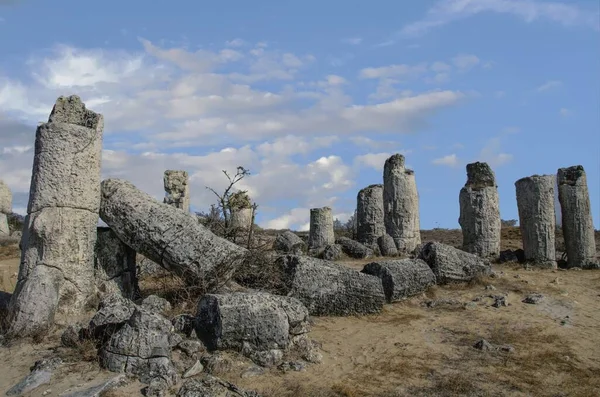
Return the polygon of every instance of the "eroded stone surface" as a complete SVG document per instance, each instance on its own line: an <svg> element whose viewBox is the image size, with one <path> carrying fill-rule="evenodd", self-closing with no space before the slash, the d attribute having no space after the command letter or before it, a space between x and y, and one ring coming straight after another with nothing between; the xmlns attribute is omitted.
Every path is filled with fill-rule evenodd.
<svg viewBox="0 0 600 397"><path fill-rule="evenodd" d="M136 264L136 252L120 240L117 236L110 228L104 227L98 227L97 232L97 239L95 249L95 279L98 290L102 296L118 292L128 299L137 299L139 292Z"/></svg>
<svg viewBox="0 0 600 397"><path fill-rule="evenodd" d="M0 179L0 236L9 236L10 232L7 215L12 213L12 194L8 186Z"/></svg>
<svg viewBox="0 0 600 397"><path fill-rule="evenodd" d="M299 255L303 254L306 248L306 244L304 242L299 236L294 233L290 231L286 231L276 236L273 248L278 252L286 254Z"/></svg>
<svg viewBox="0 0 600 397"><path fill-rule="evenodd" d="M383 188L383 184L374 184L360 190L357 196L357 210L356 214L357 230L357 241L373 249L377 244L377 239L386 233L384 221Z"/></svg>
<svg viewBox="0 0 600 397"><path fill-rule="evenodd" d="M163 202L176 208L182 209L186 212L190 212L190 199L188 175L187 171L179 170L166 170L163 177L164 189L166 194Z"/></svg>
<svg viewBox="0 0 600 397"><path fill-rule="evenodd" d="M467 163L467 182L460 192L459 196L460 210L459 223L462 229L463 241L463 250L485 258L498 256L500 249L501 223L498 191L493 170L484 162Z"/></svg>
<svg viewBox="0 0 600 397"><path fill-rule="evenodd" d="M310 210L310 228L308 242L308 250L314 250L322 248L330 244L334 244L335 240L332 211L330 207L325 207L321 208L314 208Z"/></svg>
<svg viewBox="0 0 600 397"><path fill-rule="evenodd" d="M554 175L534 175L529 177L522 178L515 182L517 203L519 215L519 225L521 232L525 260L530 261L539 267L556 268L555 227L556 222L555 211L555 188L556 180Z"/></svg>
<svg viewBox="0 0 600 397"><path fill-rule="evenodd" d="M392 237L387 234L383 234L385 235L380 236L377 241L379 249L380 255L388 257L393 257L398 255L398 251L396 247L395 243Z"/></svg>
<svg viewBox="0 0 600 397"><path fill-rule="evenodd" d="M343 252L348 256L352 258L359 259L363 259L373 257L374 254L372 249L358 242L346 237L340 237L336 239L335 243L340 246Z"/></svg>
<svg viewBox="0 0 600 397"><path fill-rule="evenodd" d="M363 273L372 275L380 278L385 294L387 303L399 301L426 291L430 287L436 284L436 278L430 267L423 261L419 259L401 259L399 260L383 260L366 264L362 271Z"/></svg>
<svg viewBox="0 0 600 397"><path fill-rule="evenodd" d="M419 257L427 263L435 275L438 284L445 284L451 282L464 282L469 281L479 276L491 275L491 267L488 261L473 254L468 253L448 245L436 242L429 242L422 247Z"/></svg>

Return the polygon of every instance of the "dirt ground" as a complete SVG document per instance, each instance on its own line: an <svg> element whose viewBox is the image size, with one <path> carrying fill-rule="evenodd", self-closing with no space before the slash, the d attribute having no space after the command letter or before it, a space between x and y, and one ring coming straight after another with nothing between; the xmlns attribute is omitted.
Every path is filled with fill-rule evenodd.
<svg viewBox="0 0 600 397"><path fill-rule="evenodd" d="M269 397L447 396L600 396L600 272L583 270L525 270L517 264L493 265L498 277L481 279L467 285L436 286L424 294L400 303L386 305L381 314L356 317L315 317L310 337L322 344L323 364L308 365L304 371L283 373L274 368L261 376L241 378L241 373L248 363L217 375L243 388L256 390ZM99 369L93 353L88 350L59 348L59 330L39 344L21 343L8 348L0 348L0 393L4 393L29 372L29 368L37 359L58 354L67 361L54 375L50 384L42 386L29 395L58 395L67 390L97 383L114 375ZM18 266L18 249L0 246L0 291L12 291ZM460 230L423 231L423 241L435 240L457 246L461 243ZM503 249L521 247L518 229L503 230ZM479 351L472 346L482 338L496 345L512 345L512 351ZM139 395L142 384L133 383L108 393L112 396ZM538 305L522 303L523 297L532 292L542 293L546 298ZM507 295L508 306L493 307L490 295ZM352 268L361 269L367 261L341 261ZM236 354L229 354L233 360L241 360Z"/></svg>

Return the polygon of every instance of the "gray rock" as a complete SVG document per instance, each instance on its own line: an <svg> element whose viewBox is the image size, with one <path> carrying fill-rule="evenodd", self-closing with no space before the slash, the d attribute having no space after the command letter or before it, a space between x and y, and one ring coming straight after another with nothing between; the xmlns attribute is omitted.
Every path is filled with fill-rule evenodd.
<svg viewBox="0 0 600 397"><path fill-rule="evenodd" d="M501 352L510 353L514 352L514 347L510 345L495 345L491 343L484 339L481 339L475 343L473 347L478 350L483 351L492 352L496 352L500 351Z"/></svg>
<svg viewBox="0 0 600 397"><path fill-rule="evenodd" d="M169 271L150 259L143 257L136 263L136 273L138 280L142 278L147 276L156 277L164 277L169 275L170 273Z"/></svg>
<svg viewBox="0 0 600 397"><path fill-rule="evenodd" d="M182 314L173 318L171 321L175 329L175 331L184 335L189 338L196 337L195 328L195 317L189 314Z"/></svg>
<svg viewBox="0 0 600 397"><path fill-rule="evenodd" d="M10 232L7 215L12 213L12 194L8 186L0 179L0 237L8 236L11 234Z"/></svg>
<svg viewBox="0 0 600 397"><path fill-rule="evenodd" d="M67 326L61 335L61 344L66 347L72 347L70 348L76 347L79 345L85 334L85 331L82 325L78 323Z"/></svg>
<svg viewBox="0 0 600 397"><path fill-rule="evenodd" d="M499 254L500 248L501 224L498 191L493 170L486 162L476 162L467 165L466 169L468 178L465 186L461 189L459 197L460 209L459 223L461 227L463 236L463 250L484 258L495 257Z"/></svg>
<svg viewBox="0 0 600 397"><path fill-rule="evenodd" d="M539 267L557 269L555 239L555 190L556 180L554 175L534 175L529 177L522 178L515 182L517 202L519 213L519 222L524 252L525 260L531 262Z"/></svg>
<svg viewBox="0 0 600 397"><path fill-rule="evenodd" d="M88 387L83 390L73 392L65 394L60 394L60 396L65 397L100 397L104 393L112 389L119 387L123 385L128 381L125 375L119 375L101 383Z"/></svg>
<svg viewBox="0 0 600 397"><path fill-rule="evenodd" d="M188 175L187 171L177 170L166 170L163 177L164 187L166 194L163 202L169 205L183 210L189 213L190 209L190 199Z"/></svg>
<svg viewBox="0 0 600 397"><path fill-rule="evenodd" d="M266 371L264 367L256 366L258 365L253 365L242 372L241 377L242 378L247 378L259 376L263 375Z"/></svg>
<svg viewBox="0 0 600 397"><path fill-rule="evenodd" d="M508 305L508 301L506 296L502 295L492 295L491 298L494 299L494 303L492 305L493 307L498 308L503 307L507 307Z"/></svg>
<svg viewBox="0 0 600 397"><path fill-rule="evenodd" d="M320 351L321 347L318 343L308 338L307 334L303 334L292 337L292 352L299 356L304 360L310 363L318 364L322 362L323 357Z"/></svg>
<svg viewBox="0 0 600 397"><path fill-rule="evenodd" d="M128 182L116 179L107 179L102 182L102 200L100 208L100 216L114 231L122 241L143 255L178 275L189 284L209 291L228 281L235 271L242 263L247 250L213 234L184 211L160 203Z"/></svg>
<svg viewBox="0 0 600 397"><path fill-rule="evenodd" d="M104 227L97 227L97 239L95 247L95 260L94 264L96 285L102 297L103 296L114 293L121 293L125 298L132 299L137 299L139 295L139 289L137 277L136 262L136 252L131 248L122 242L110 228Z"/></svg>
<svg viewBox="0 0 600 397"><path fill-rule="evenodd" d="M201 362L205 368L207 373L214 374L220 374L229 372L232 370L233 364L230 359L218 352L212 354L206 355L201 358Z"/></svg>
<svg viewBox="0 0 600 397"><path fill-rule="evenodd" d="M89 322L88 331L89 336L95 339L105 340L111 337L112 334L121 327L130 319L137 306L135 303L123 297L119 294L113 294L106 297L100 302L98 310Z"/></svg>
<svg viewBox="0 0 600 397"><path fill-rule="evenodd" d="M342 258L343 254L343 250L341 245L337 244L328 244L330 245L326 245L320 254L320 257L325 260L332 261L338 260Z"/></svg>
<svg viewBox="0 0 600 397"><path fill-rule="evenodd" d="M544 300L544 296L541 294L537 293L533 293L528 295L523 299L522 303L532 304L537 304Z"/></svg>
<svg viewBox="0 0 600 397"><path fill-rule="evenodd" d="M209 350L218 350L231 349L240 351L261 365L272 366L282 357L282 352L289 348L292 336L308 332L308 311L300 301L293 298L256 292L258 293L235 293L224 295L208 294L203 296L199 302L197 315L196 332Z"/></svg>
<svg viewBox="0 0 600 397"><path fill-rule="evenodd" d="M379 249L381 255L387 257L393 257L398 256L398 251L395 244L394 240L389 234L384 234L377 239L377 242Z"/></svg>
<svg viewBox="0 0 600 397"><path fill-rule="evenodd" d="M558 193L562 216L562 227L566 249L568 267L597 268L599 264L596 255L595 235L586 174L582 165L565 168L560 168L557 175Z"/></svg>
<svg viewBox="0 0 600 397"><path fill-rule="evenodd" d="M403 155L399 154L395 154L385 161L383 177L384 181L383 197L384 207L384 220L386 231L394 240L396 246L399 252L406 253L410 253L417 245L421 243L420 228L419 201L414 171L405 168L405 159Z"/></svg>
<svg viewBox="0 0 600 397"><path fill-rule="evenodd" d="M43 384L48 384L54 371L62 364L62 360L59 358L51 358L37 361L31 369L31 372L23 379L6 392L6 396L20 396L32 391Z"/></svg>
<svg viewBox="0 0 600 397"><path fill-rule="evenodd" d="M237 208L232 211L230 221L230 226L233 231L241 232L248 231L252 224L253 210L252 208Z"/></svg>
<svg viewBox="0 0 600 397"><path fill-rule="evenodd" d="M435 275L438 284L445 284L451 282L464 282L469 281L479 276L486 276L491 274L491 267L488 261L477 256L457 249L451 246L435 242L429 242L423 246L419 258L425 261L432 270Z"/></svg>
<svg viewBox="0 0 600 397"><path fill-rule="evenodd" d="M363 259L370 258L374 256L373 250L358 242L346 237L340 237L336 239L335 243L341 246L343 252L348 256L352 258L359 259Z"/></svg>
<svg viewBox="0 0 600 397"><path fill-rule="evenodd" d="M310 210L310 227L308 241L308 249L313 250L322 248L330 244L334 244L335 240L333 225L332 211L330 207L325 207L321 208L314 208Z"/></svg>
<svg viewBox="0 0 600 397"><path fill-rule="evenodd" d="M434 274L430 267L423 261L419 259L403 259L401 260L385 260L369 263L363 268L362 273L372 275L380 278L382 283L387 303L399 301L426 291L429 287L436 284L436 279Z"/></svg>
<svg viewBox="0 0 600 397"><path fill-rule="evenodd" d="M177 346L178 349L184 352L187 356L192 357L194 357L196 353L202 352L205 351L205 348L201 341L195 340L182 340Z"/></svg>
<svg viewBox="0 0 600 397"><path fill-rule="evenodd" d="M53 324L55 314L76 315L83 314L87 303L94 294L94 250L100 200L100 171L103 125L103 116L86 109L79 96L58 97L47 123L41 125L37 128L30 194L22 241L22 254L17 285L10 304L10 334L21 337L30 336L48 329Z"/></svg>
<svg viewBox="0 0 600 397"><path fill-rule="evenodd" d="M383 188L383 184L373 184L359 191L357 198L356 227L357 234L356 238L358 242L368 247L373 247L377 246L378 238L382 236L386 233L384 221Z"/></svg>
<svg viewBox="0 0 600 397"><path fill-rule="evenodd" d="M199 360L197 360L192 367L189 368L182 376L183 380L197 375L203 372L204 368L204 367Z"/></svg>
<svg viewBox="0 0 600 397"><path fill-rule="evenodd" d="M290 255L278 258L278 264L284 272L287 295L299 299L307 308L310 315L346 315L376 313L380 311L385 301L382 284L380 280L376 277L365 274L331 262L314 258Z"/></svg>
<svg viewBox="0 0 600 397"><path fill-rule="evenodd" d="M159 297L155 295L150 295L143 300L141 304L142 307L152 312L160 314L164 314L172 309L171 304L166 299Z"/></svg>
<svg viewBox="0 0 600 397"><path fill-rule="evenodd" d="M302 239L297 235L290 231L286 231L276 236L273 248L280 253L287 254L298 255L302 255L306 249L306 245Z"/></svg>
<svg viewBox="0 0 600 397"><path fill-rule="evenodd" d="M177 397L260 397L260 395L255 392L247 392L231 383L225 381L210 375L206 375L203 379L190 379L185 382L177 393Z"/></svg>
<svg viewBox="0 0 600 397"><path fill-rule="evenodd" d="M292 371L300 372L305 370L306 365L304 363L300 362L282 362L278 367L278 369L284 373L286 373Z"/></svg>
<svg viewBox="0 0 600 397"><path fill-rule="evenodd" d="M164 379L159 377L155 377L150 380L148 386L142 389L142 394L147 397L166 397L169 386L169 383Z"/></svg>

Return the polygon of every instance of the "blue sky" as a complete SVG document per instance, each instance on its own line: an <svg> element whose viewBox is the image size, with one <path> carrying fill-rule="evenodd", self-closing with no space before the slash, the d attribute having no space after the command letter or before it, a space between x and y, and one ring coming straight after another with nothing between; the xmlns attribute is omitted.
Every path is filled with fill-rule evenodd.
<svg viewBox="0 0 600 397"><path fill-rule="evenodd" d="M225 182L221 170L243 165L254 173L242 185L259 204L258 223L264 227L306 229L310 208L331 205L339 219L346 219L355 209L357 191L371 183L381 183L384 160L395 152L405 153L407 164L415 170L419 192L421 228L458 227L458 194L466 179L465 164L478 160L490 162L497 175L502 219L517 219L514 181L526 175L555 173L559 167L582 164L587 172L595 227L600 228L600 41L597 0L560 2L515 0L363 1L229 1L225 2L107 1L93 8L80 1L0 0L0 165L0 177L13 189L15 210L23 212L27 202L36 123L45 120L57 96L79 94L88 107L105 115L103 176L125 178L160 200L163 196L162 175L165 169L186 169L191 175L192 207L205 210L214 200L204 186L222 187Z"/></svg>

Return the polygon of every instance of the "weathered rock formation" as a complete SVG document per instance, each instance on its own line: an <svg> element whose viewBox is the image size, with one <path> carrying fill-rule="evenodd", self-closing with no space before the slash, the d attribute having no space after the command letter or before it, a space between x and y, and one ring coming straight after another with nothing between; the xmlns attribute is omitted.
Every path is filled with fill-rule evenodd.
<svg viewBox="0 0 600 397"><path fill-rule="evenodd" d="M309 332L307 309L300 301L294 298L254 292L252 293L207 294L202 297L198 304L196 327L196 332L209 350L220 350L231 349L240 351L258 364L264 366L271 366L279 364L284 354L291 346L293 337Z"/></svg>
<svg viewBox="0 0 600 397"><path fill-rule="evenodd" d="M299 255L303 254L306 248L306 244L304 242L299 236L294 233L290 231L286 231L276 236L273 248L280 253L286 254Z"/></svg>
<svg viewBox="0 0 600 397"><path fill-rule="evenodd" d="M340 237L336 239L335 244L340 245L342 249L343 253L352 258L359 259L363 259L373 257L374 254L372 249L362 244L347 237Z"/></svg>
<svg viewBox="0 0 600 397"><path fill-rule="evenodd" d="M555 245L555 226L556 222L555 211L555 190L556 180L554 175L535 175L528 177L522 178L515 182L519 221L525 260L533 262L536 266L551 268L557 268Z"/></svg>
<svg viewBox="0 0 600 397"><path fill-rule="evenodd" d="M467 177L467 182L460 192L459 196L460 210L459 223L462 229L463 241L463 250L485 258L497 256L500 251L501 223L499 205L499 197L494 172L486 162L476 162L466 165Z"/></svg>
<svg viewBox="0 0 600 397"><path fill-rule="evenodd" d="M419 257L427 263L435 275L437 284L445 284L453 282L464 282L472 280L479 276L491 275L491 267L488 261L477 256L460 250L448 245L436 242L429 242L422 247Z"/></svg>
<svg viewBox="0 0 600 397"><path fill-rule="evenodd" d="M100 209L100 216L122 241L139 253L179 276L189 284L209 290L225 283L242 262L247 250L215 235L186 213L171 206L163 205L127 181L116 179L109 179L102 181L102 199Z"/></svg>
<svg viewBox="0 0 600 397"><path fill-rule="evenodd" d="M596 249L590 201L585 170L581 165L564 168L560 168L557 174L558 194L562 216L562 228L566 247L568 267L594 268L598 267L598 261L596 257Z"/></svg>
<svg viewBox="0 0 600 397"><path fill-rule="evenodd" d="M423 261L419 259L402 259L398 260L385 260L369 263L363 268L362 273L368 274L381 278L382 284L387 302L390 303L406 299L411 296L419 294L425 291L431 286L436 285L436 278L430 267Z"/></svg>
<svg viewBox="0 0 600 397"><path fill-rule="evenodd" d="M320 258L329 261L334 261L342 258L343 254L343 250L341 245L337 244L330 244L326 246L325 246L320 254Z"/></svg>
<svg viewBox="0 0 600 397"><path fill-rule="evenodd" d="M389 234L384 234L377 239L377 242L380 254L383 256L394 257L398 255L398 251L393 238Z"/></svg>
<svg viewBox="0 0 600 397"><path fill-rule="evenodd" d="M232 211L231 216L231 228L234 230L238 230L242 231L244 230L248 230L252 224L252 218L253 212L252 208L239 208L241 209L236 209Z"/></svg>
<svg viewBox="0 0 600 397"><path fill-rule="evenodd" d="M75 314L82 312L87 301L94 294L94 251L100 201L100 174L103 122L103 116L87 109L78 96L59 97L46 123L37 127L34 159L27 216L25 222L21 262L17 284L10 306L11 333L21 336L32 335L45 330L52 325L57 310L64 313Z"/></svg>
<svg viewBox="0 0 600 397"><path fill-rule="evenodd" d="M12 213L12 195L10 190L8 186L0 179L0 237L10 235L10 231L8 223L8 215Z"/></svg>
<svg viewBox="0 0 600 397"><path fill-rule="evenodd" d="M383 184L375 184L360 190L357 196L357 210L356 214L357 230L357 241L373 249L377 246L377 239L386 233L384 221L383 188Z"/></svg>
<svg viewBox="0 0 600 397"><path fill-rule="evenodd" d="M278 258L278 263L284 274L286 294L300 300L307 308L310 315L331 315L338 316L373 313L379 312L385 302L385 298L381 282L377 277L365 274L331 262L306 256L288 256Z"/></svg>
<svg viewBox="0 0 600 397"><path fill-rule="evenodd" d="M321 208L314 208L310 210L310 227L308 241L308 249L312 251L321 249L327 245L335 243L335 238L333 226L333 222L332 209L329 207L323 207Z"/></svg>
<svg viewBox="0 0 600 397"><path fill-rule="evenodd" d="M132 300L137 298L139 291L138 282L136 272L136 252L131 248L122 242L110 228L106 227L98 227L97 232L97 238L95 252L95 279L98 290L102 296L115 293L119 293L124 297Z"/></svg>
<svg viewBox="0 0 600 397"><path fill-rule="evenodd" d="M190 212L190 204L189 181L187 171L179 170L165 170L163 179L165 194L164 203L183 210L186 212Z"/></svg>
<svg viewBox="0 0 600 397"><path fill-rule="evenodd" d="M384 172L383 176L384 182L383 194L384 212L384 221L386 232L393 238L399 252L412 252L417 245L421 243L420 228L419 201L414 171L405 168L405 159L403 155L399 154L395 154L387 159L384 166Z"/></svg>

